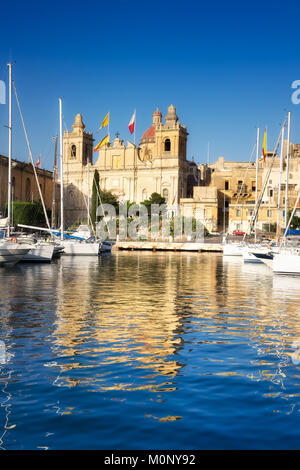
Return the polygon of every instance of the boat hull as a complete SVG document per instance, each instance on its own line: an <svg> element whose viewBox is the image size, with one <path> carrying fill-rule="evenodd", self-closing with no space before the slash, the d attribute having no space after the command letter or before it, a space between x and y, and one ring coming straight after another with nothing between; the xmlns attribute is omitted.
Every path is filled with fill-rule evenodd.
<svg viewBox="0 0 300 470"><path fill-rule="evenodd" d="M265 247L261 247L253 246L251 249L251 246L249 246L243 250L243 256L244 262L249 263L263 264L264 263L264 259L269 259L270 255L270 249Z"/></svg>
<svg viewBox="0 0 300 470"><path fill-rule="evenodd" d="M88 243L72 242L68 242L64 241L64 250L63 255L72 256L98 256L100 252L101 243Z"/></svg>
<svg viewBox="0 0 300 470"><path fill-rule="evenodd" d="M14 265L23 259L25 255L29 252L30 247L29 247L25 245L17 245L10 243L4 243L0 245L0 266L12 266Z"/></svg>
<svg viewBox="0 0 300 470"><path fill-rule="evenodd" d="M259 264L263 264L263 261L259 258L256 257L254 253L248 251L244 251L246 252L243 252L243 261L246 263L252 263Z"/></svg>
<svg viewBox="0 0 300 470"><path fill-rule="evenodd" d="M53 256L54 250L54 246L51 244L46 244L44 245L37 245L32 248L24 257L22 261L25 262L51 262Z"/></svg>
<svg viewBox="0 0 300 470"><path fill-rule="evenodd" d="M300 255L295 254L291 253L278 253L280 254L275 254L273 260L273 269L274 273L279 274L281 274L300 275Z"/></svg>
<svg viewBox="0 0 300 470"><path fill-rule="evenodd" d="M102 242L101 245L100 249L100 253L107 253L111 252L112 248L112 244L108 242Z"/></svg>
<svg viewBox="0 0 300 470"><path fill-rule="evenodd" d="M236 243L229 243L223 245L223 256L242 256L244 247Z"/></svg>

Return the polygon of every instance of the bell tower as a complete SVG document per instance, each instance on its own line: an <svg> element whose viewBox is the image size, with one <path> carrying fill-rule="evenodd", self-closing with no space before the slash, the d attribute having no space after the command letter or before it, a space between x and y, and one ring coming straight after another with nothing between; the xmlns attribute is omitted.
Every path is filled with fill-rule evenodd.
<svg viewBox="0 0 300 470"><path fill-rule="evenodd" d="M91 192L91 187L94 171L92 159L93 155L93 137L91 132L86 132L81 113L77 114L72 126L73 132L65 131L63 138L63 182L64 198L65 220L67 225L76 221L81 221L86 219L86 208L88 193Z"/></svg>
<svg viewBox="0 0 300 470"><path fill-rule="evenodd" d="M93 140L92 133L85 132L85 126L83 122L81 113L75 116L75 120L72 126L74 130L71 132L65 131L63 139L64 148L63 151L63 155L64 163L85 165L88 163L92 164L93 148Z"/></svg>

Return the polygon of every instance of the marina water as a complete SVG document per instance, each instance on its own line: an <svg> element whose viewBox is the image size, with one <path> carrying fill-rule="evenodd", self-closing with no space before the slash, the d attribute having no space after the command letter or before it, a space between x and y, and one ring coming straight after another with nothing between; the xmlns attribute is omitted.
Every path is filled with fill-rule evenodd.
<svg viewBox="0 0 300 470"><path fill-rule="evenodd" d="M97 258L81 257L64 257L50 264L18 265L0 270L0 341L5 348L0 365L0 449L295 449L300 447L300 340L300 282L299 278L275 276L265 265L246 265L239 259L223 259L221 254L119 252Z"/></svg>

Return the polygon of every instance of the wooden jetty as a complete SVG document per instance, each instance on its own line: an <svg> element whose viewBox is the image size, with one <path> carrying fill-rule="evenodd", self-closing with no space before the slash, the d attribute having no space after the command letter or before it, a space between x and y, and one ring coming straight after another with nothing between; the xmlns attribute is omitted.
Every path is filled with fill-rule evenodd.
<svg viewBox="0 0 300 470"><path fill-rule="evenodd" d="M115 248L119 250L137 250L160 251L177 251L200 252L223 252L222 243L196 242L190 242L186 241L184 242L152 241L116 241Z"/></svg>

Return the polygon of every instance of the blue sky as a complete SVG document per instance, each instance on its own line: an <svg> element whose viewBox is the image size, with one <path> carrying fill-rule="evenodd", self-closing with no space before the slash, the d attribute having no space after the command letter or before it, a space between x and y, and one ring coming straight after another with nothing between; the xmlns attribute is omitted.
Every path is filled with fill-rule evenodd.
<svg viewBox="0 0 300 470"><path fill-rule="evenodd" d="M82 113L87 130L93 132L96 139L104 134L95 132L108 110L111 116L111 137L118 131L125 141L132 140L128 130L128 123L135 108L137 113L136 131L138 140L152 122L152 113L158 105L164 117L170 104L175 106L181 123L186 125L189 133L188 158L194 157L196 162L206 162L208 142L210 143L210 161L214 161L220 154L229 160L248 160L256 138L256 127L268 128L268 148L274 145L282 122L287 111L292 111L292 141L300 143L300 106L291 103L291 83L300 78L299 3L294 1L276 2L209 2L205 3L190 1L137 2L61 1L34 1L12 0L1 3L0 54L0 79L8 81L7 61L14 60L14 77L35 160L41 154L42 166L51 170L53 158L53 143L50 138L58 132L58 97L62 97L64 118L67 127L70 131L76 113ZM27 161L28 154L19 116L14 103L14 130L13 157ZM8 143L8 105L0 105L0 153L7 155Z"/></svg>

